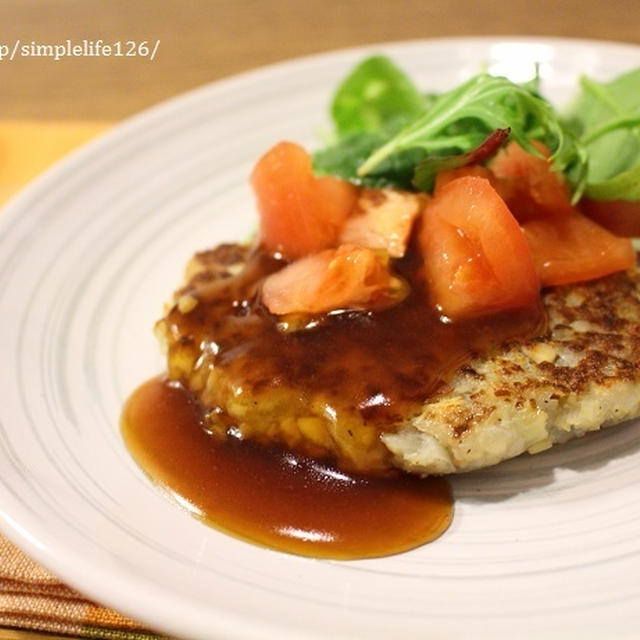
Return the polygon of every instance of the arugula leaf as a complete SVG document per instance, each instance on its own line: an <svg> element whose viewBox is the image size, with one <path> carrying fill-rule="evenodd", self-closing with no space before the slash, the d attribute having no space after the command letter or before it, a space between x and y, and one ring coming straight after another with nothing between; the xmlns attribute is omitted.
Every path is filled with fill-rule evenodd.
<svg viewBox="0 0 640 640"><path fill-rule="evenodd" d="M477 147L466 153L447 156L428 156L416 166L414 173L413 184L420 191L432 191L435 182L436 174L443 169L453 169L462 167L472 164L480 164L488 159L502 146L509 136L509 129L496 129Z"/></svg>
<svg viewBox="0 0 640 640"><path fill-rule="evenodd" d="M512 136L523 148L534 154L540 155L531 142L531 132L535 130L535 137L542 140L552 151L551 159L556 170L565 172L573 183L575 201L581 196L586 172L586 154L581 146L562 124L551 105L525 88L502 77L495 77L484 73L476 76L453 90L441 95L425 113L406 126L368 157L357 172L360 177L367 175L384 160L398 153L411 149L419 148L430 154L445 147L453 148L459 153L465 153L477 146L492 130L510 128ZM483 133L478 141L479 129Z"/></svg>
<svg viewBox="0 0 640 640"><path fill-rule="evenodd" d="M339 86L332 103L331 112L338 137L363 132L389 134L395 133L405 124L423 113L428 103L428 97L422 96L408 77L390 60L383 56L373 56L360 63Z"/></svg>
<svg viewBox="0 0 640 640"><path fill-rule="evenodd" d="M580 81L581 92L571 106L567 116L569 126L583 141L589 156L589 164L584 195L597 199L640 200L640 68L621 75L608 83L599 83L583 76Z"/></svg>

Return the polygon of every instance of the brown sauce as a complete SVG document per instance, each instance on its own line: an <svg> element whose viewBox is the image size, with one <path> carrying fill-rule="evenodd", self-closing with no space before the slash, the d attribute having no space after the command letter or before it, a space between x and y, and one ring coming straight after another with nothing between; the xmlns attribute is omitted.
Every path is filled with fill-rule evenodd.
<svg viewBox="0 0 640 640"><path fill-rule="evenodd" d="M498 314L468 322L444 322L428 297L421 275L421 261L414 247L393 267L411 285L411 294L399 305L379 313L353 312L324 316L315 329L288 333L278 329L277 320L260 304L259 287L264 278L282 266L282 262L258 249L225 244L198 257L205 267L180 293L196 300L185 312L177 303L159 324L169 347L169 382L158 379L146 383L131 396L123 412L122 432L133 456L150 477L199 518L217 528L254 543L302 555L344 559L382 556L403 551L437 538L447 527L453 514L450 487L444 479L411 477L395 471L379 436L413 415L426 400L445 389L452 373L471 358L513 340L532 336L545 328L542 307ZM302 427L311 420L315 431L310 437Z"/></svg>
<svg viewBox="0 0 640 640"><path fill-rule="evenodd" d="M297 554L325 558L348 559L382 556L408 550L438 537L448 527L452 514L452 499L448 483L442 478L421 479L399 474L393 477L375 478L345 474L328 465L275 448L266 448L230 437L221 442L211 438L204 427L200 404L181 386L158 378L145 383L129 399L123 412L122 429L126 443L135 459L151 478L197 517L223 531L254 543Z"/></svg>
<svg viewBox="0 0 640 640"><path fill-rule="evenodd" d="M476 354L486 353L508 341L539 334L545 325L541 307L499 313L470 321L445 322L429 298L422 277L422 259L414 246L403 259L393 261L394 270L410 284L411 294L397 306L378 312L353 311L324 315L315 329L285 332L278 327L278 320L260 304L260 285L264 278L284 265L262 250L226 244L207 254L215 265L230 257L244 268L236 275L205 274L192 280L183 290L197 300L196 306L184 314L176 304L163 321L169 341L169 378L185 381L211 410L212 428L219 435L229 432L253 440L273 442L313 457L331 456L341 468L361 472L383 472L391 467L388 452L379 439L380 433L395 430L429 398L447 389L447 382L455 370ZM290 423L310 419L321 425L310 438L303 429L289 428L281 418L283 413ZM173 361L194 363L179 370L171 367Z"/></svg>
<svg viewBox="0 0 640 640"><path fill-rule="evenodd" d="M373 313L358 311L324 315L319 328L288 333L279 330L276 319L260 303L259 288L263 279L284 265L258 248L248 252L246 267L238 276L188 288L200 302L193 310L184 315L175 307L167 317L173 331L206 353L216 352L215 362L245 386L257 387L290 385L308 393L323 392L341 401L348 399L350 406L370 420L378 422L382 430L392 421L406 414L407 404L423 402L441 388L453 371L475 354L487 352L513 338L529 337L540 332L545 323L542 307L503 312L467 321L447 322L435 308L421 279L422 259L416 247L411 247L404 258L393 261L394 271L410 283L411 293L403 302L389 309Z"/></svg>

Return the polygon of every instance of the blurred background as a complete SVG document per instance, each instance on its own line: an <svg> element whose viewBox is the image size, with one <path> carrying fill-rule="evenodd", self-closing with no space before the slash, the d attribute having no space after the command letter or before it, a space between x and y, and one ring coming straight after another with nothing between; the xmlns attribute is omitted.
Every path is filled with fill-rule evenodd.
<svg viewBox="0 0 640 640"><path fill-rule="evenodd" d="M487 34L524 34L605 39L640 43L640 5L637 0L525 0L395 0L391 2L368 2L361 0L107 0L1 0L0 5L0 41L10 43L60 43L86 40L160 42L154 59L129 57L52 59L18 57L0 62L0 117L9 118L117 120L158 101L204 83L254 67L300 55L360 44L406 39Z"/></svg>

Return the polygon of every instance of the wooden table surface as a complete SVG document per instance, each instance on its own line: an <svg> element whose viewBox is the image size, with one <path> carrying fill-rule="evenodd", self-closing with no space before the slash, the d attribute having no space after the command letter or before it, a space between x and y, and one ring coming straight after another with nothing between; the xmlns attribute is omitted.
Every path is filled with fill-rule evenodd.
<svg viewBox="0 0 640 640"><path fill-rule="evenodd" d="M155 102L201 84L260 65L300 55L352 45L394 40L459 35L520 34L606 39L640 43L640 2L636 0L514 0L396 0L389 2L351 0L2 0L0 7L0 44L51 44L103 40L107 43L133 41L160 41L155 59L122 57L53 59L18 56L0 61L0 118L118 120Z"/></svg>

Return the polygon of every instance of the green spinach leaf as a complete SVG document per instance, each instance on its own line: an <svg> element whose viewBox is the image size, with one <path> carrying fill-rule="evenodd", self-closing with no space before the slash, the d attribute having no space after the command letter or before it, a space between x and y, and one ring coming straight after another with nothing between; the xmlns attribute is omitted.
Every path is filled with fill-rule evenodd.
<svg viewBox="0 0 640 640"><path fill-rule="evenodd" d="M585 191L586 196L596 199L640 200L640 68L621 75L608 83L600 83L585 77L580 79L581 92L571 105L567 115L568 126L581 138L589 156L589 163Z"/></svg>
<svg viewBox="0 0 640 640"><path fill-rule="evenodd" d="M387 135L392 134L408 122L422 114L426 109L429 99L421 94L406 75L389 59L383 56L374 56L364 60L348 75L338 88L331 106L331 114L338 138L356 133L375 133Z"/></svg>
<svg viewBox="0 0 640 640"><path fill-rule="evenodd" d="M409 190L413 188L412 183L415 168L425 157L425 153L419 149L412 150L395 155L383 162L371 173L361 178L357 176L357 169L374 150L383 144L386 139L378 134L370 133L358 133L345 136L333 145L315 152L313 156L313 164L315 173L319 175L334 175L357 184L373 188L397 188Z"/></svg>

